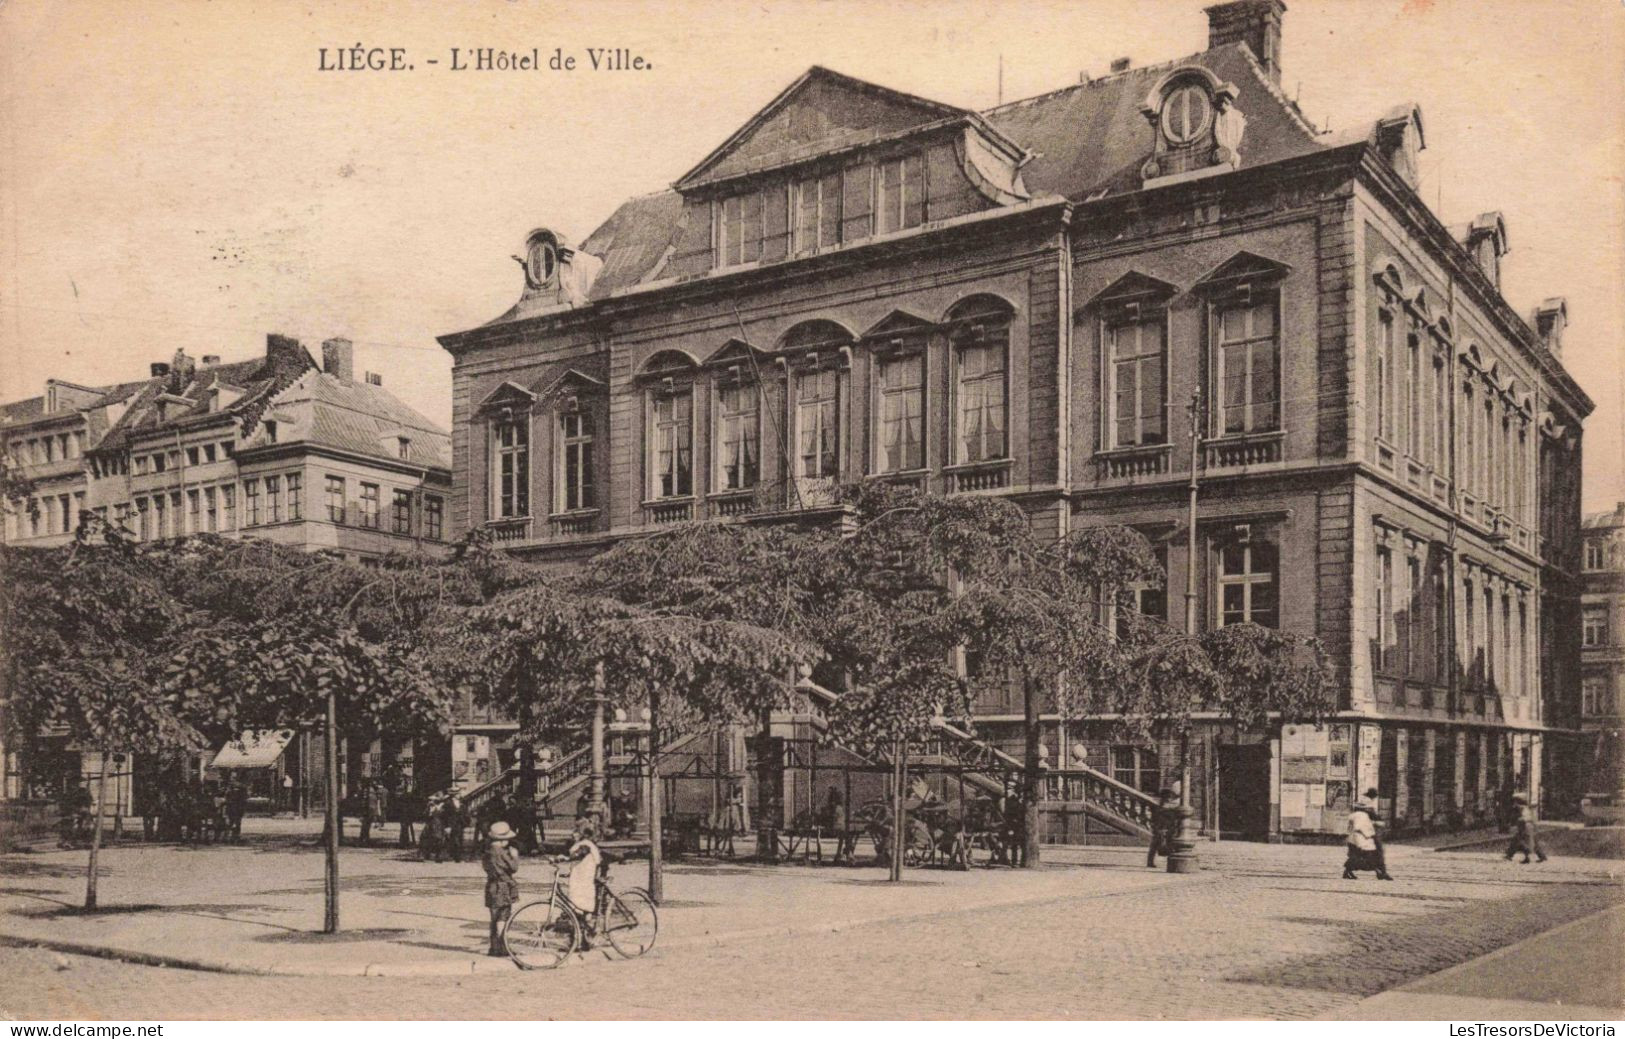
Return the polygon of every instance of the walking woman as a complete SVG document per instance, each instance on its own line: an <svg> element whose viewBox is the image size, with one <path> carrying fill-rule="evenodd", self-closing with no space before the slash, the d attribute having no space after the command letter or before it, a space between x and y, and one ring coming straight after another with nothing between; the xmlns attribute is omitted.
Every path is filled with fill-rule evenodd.
<svg viewBox="0 0 1625 1039"><path fill-rule="evenodd" d="M486 874L485 903L490 913L489 956L507 956L502 934L503 928L518 897L516 874L519 863L518 855L510 845L516 834L506 821L499 820L490 827L487 835L488 841L482 863Z"/></svg>
<svg viewBox="0 0 1625 1039"><path fill-rule="evenodd" d="M1373 870L1379 880L1392 881L1392 877L1386 870L1385 857L1379 841L1375 822L1376 808L1367 801L1375 801L1376 790L1367 790L1366 799L1356 803L1351 810L1348 823L1347 852L1342 878L1351 880L1356 879L1356 870Z"/></svg>
<svg viewBox="0 0 1625 1039"><path fill-rule="evenodd" d="M1503 857L1510 862L1516 854L1521 851L1523 865L1531 862L1531 854L1536 856L1540 862L1546 862L1547 856L1540 847L1536 816L1525 795L1517 794L1511 800L1516 813L1513 836Z"/></svg>

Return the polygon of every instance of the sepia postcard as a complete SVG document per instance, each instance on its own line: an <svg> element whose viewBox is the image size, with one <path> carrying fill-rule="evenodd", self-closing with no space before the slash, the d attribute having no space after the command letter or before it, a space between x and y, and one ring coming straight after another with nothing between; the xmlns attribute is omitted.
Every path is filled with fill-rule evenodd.
<svg viewBox="0 0 1625 1039"><path fill-rule="evenodd" d="M1163 1035L1189 1021L1401 1022L1408 1033L1612 1037L1625 1012L1625 5L1616 0L615 0L331 0L0 0L0 1012L14 1036L202 1036L207 1022L616 1021L1093 1021Z"/></svg>

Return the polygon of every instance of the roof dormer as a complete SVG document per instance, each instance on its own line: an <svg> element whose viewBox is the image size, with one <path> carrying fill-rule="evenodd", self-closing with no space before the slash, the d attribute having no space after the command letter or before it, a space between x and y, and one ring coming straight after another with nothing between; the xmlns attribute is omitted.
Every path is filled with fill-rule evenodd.
<svg viewBox="0 0 1625 1039"><path fill-rule="evenodd" d="M1199 64L1180 65L1162 76L1147 94L1140 110L1153 129L1153 151L1141 170L1145 188L1232 171L1240 165L1240 148L1247 121L1235 103L1240 90Z"/></svg>

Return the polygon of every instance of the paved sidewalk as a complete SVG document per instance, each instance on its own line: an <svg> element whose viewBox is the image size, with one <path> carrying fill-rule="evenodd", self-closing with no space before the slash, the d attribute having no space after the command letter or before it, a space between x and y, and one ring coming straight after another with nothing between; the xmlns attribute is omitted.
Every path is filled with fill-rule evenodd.
<svg viewBox="0 0 1625 1039"><path fill-rule="evenodd" d="M427 864L401 848L345 848L341 853L340 934L322 936L324 855L285 820L271 820L243 846L115 845L102 851L99 913L82 913L85 852L53 851L0 857L0 940L123 958L135 962L238 973L367 975L456 974L515 970L509 960L484 956L488 923L482 901L483 874L477 862ZM1174 876L1099 854L1030 871L979 869L967 872L910 869L901 884L889 884L881 867L833 868L685 860L667 865L659 947L665 949L833 930L965 910L1020 905L1082 895L1112 896L1156 887L1202 883L1202 875ZM524 859L519 874L522 898L545 896L554 868L542 860ZM611 883L618 887L644 886L648 864L637 861L616 866Z"/></svg>

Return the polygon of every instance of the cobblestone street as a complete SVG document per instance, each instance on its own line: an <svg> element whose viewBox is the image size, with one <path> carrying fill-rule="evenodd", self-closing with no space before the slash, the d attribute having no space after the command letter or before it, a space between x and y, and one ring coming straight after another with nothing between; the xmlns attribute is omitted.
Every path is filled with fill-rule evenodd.
<svg viewBox="0 0 1625 1039"><path fill-rule="evenodd" d="M1538 868L1506 864L1493 852L1439 854L1417 848L1393 848L1396 883L1340 881L1338 848L1227 844L1203 847L1205 871L1189 879L1144 870L1137 849L1078 849L1036 875L980 872L969 876L1033 886L1036 900L984 909L956 909L975 888L930 890L937 913L839 929L683 944L684 875L674 876L672 908L655 953L635 963L591 957L554 972L424 977L258 977L139 966L27 948L0 949L0 1007L13 1018L393 1017L510 1018L588 1017L1309 1018L1348 1015L1363 999L1624 902L1617 862L1558 857ZM857 897L882 887L880 870L827 871L783 870L769 877L794 900ZM909 897L943 875L916 871L896 897ZM757 890L746 867L715 866L735 873L739 891ZM794 910L769 904L756 907L766 917Z"/></svg>

